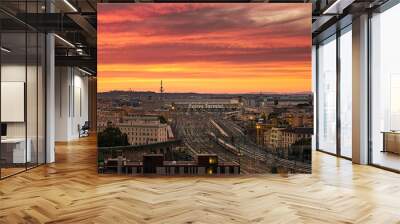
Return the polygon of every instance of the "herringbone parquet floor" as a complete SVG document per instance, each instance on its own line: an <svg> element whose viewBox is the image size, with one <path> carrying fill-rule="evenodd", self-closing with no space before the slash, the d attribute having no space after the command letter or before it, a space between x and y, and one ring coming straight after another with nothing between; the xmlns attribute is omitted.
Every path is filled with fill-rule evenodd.
<svg viewBox="0 0 400 224"><path fill-rule="evenodd" d="M367 166L353 165L348 161L317 152L313 153L313 175L295 175L287 177L270 175L243 177L210 178L200 177L182 178L172 177L154 178L117 176L99 176L96 172L95 138L88 138L80 141L57 145L57 163L40 167L10 178L0 181L0 223L165 223L215 223L219 224L232 223L370 223L375 224L400 223L400 175Z"/></svg>

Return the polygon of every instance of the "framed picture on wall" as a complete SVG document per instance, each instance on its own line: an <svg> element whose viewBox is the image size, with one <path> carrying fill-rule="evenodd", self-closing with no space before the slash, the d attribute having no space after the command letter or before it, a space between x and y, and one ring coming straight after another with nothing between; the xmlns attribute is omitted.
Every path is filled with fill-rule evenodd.
<svg viewBox="0 0 400 224"><path fill-rule="evenodd" d="M313 133L313 102L311 88L311 4L274 4L256 3L252 4L230 3L177 3L151 4L98 4L98 100L97 123L99 155L98 160L99 172L166 175L232 175L262 173L311 173L311 137Z"/></svg>

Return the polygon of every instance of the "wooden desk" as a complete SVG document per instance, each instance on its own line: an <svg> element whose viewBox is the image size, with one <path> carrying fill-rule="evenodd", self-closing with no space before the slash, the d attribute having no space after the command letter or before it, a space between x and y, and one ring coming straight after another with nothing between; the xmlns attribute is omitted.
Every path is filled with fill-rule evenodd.
<svg viewBox="0 0 400 224"><path fill-rule="evenodd" d="M389 131L387 132L382 132L383 134L383 151L381 152L390 152L398 154L400 154L400 131Z"/></svg>

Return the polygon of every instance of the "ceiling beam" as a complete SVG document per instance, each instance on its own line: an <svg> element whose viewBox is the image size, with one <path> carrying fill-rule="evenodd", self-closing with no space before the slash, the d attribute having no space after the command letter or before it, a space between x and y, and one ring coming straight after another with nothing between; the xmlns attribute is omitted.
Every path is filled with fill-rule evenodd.
<svg viewBox="0 0 400 224"><path fill-rule="evenodd" d="M345 9L352 4L356 0L336 0L326 8L323 12L324 15L335 15L342 14L344 10Z"/></svg>
<svg viewBox="0 0 400 224"><path fill-rule="evenodd" d="M97 59L96 57L88 56L55 56L55 65L58 66L66 66L81 67L85 67L89 68L93 71L96 71L97 69Z"/></svg>
<svg viewBox="0 0 400 224"><path fill-rule="evenodd" d="M67 16L86 32L91 38L97 38L97 32L96 28L91 25L86 18L79 14L68 14Z"/></svg>

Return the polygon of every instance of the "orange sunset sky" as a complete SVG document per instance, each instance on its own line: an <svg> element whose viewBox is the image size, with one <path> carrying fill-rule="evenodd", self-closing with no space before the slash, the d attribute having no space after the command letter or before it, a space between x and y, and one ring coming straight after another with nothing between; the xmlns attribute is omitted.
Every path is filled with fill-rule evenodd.
<svg viewBox="0 0 400 224"><path fill-rule="evenodd" d="M155 4L148 3L138 4L105 4L98 4L98 91L103 92L112 90L159 91L161 79L167 92L230 93L287 92L302 92L311 91L311 4L277 4L255 3L234 4L228 3L212 4L196 3L186 4L181 3Z"/></svg>

